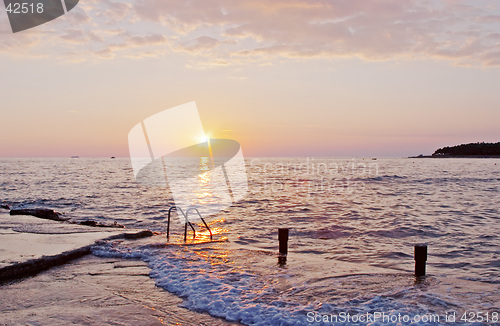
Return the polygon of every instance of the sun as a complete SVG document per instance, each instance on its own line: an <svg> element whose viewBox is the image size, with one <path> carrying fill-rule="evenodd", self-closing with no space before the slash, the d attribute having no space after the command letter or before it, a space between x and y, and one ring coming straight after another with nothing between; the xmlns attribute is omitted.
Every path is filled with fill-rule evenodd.
<svg viewBox="0 0 500 326"><path fill-rule="evenodd" d="M200 143L204 143L208 142L208 137L206 136L202 136L200 139Z"/></svg>

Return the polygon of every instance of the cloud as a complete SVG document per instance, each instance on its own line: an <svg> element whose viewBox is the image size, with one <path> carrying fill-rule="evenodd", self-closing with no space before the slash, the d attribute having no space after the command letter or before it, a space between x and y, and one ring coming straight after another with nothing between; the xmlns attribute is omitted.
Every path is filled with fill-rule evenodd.
<svg viewBox="0 0 500 326"><path fill-rule="evenodd" d="M212 49L218 45L218 40L214 38L207 36L200 36L202 37L197 37L196 39L189 41L184 44L184 48L189 51L194 51L201 50Z"/></svg>
<svg viewBox="0 0 500 326"><path fill-rule="evenodd" d="M160 56L176 53L188 53L192 66L239 64L253 62L270 63L279 58L334 58L357 57L366 60L407 60L415 58L433 58L463 65L486 66L498 66L500 61L496 57L500 50L500 4L493 0L458 1L345 0L190 0L131 0L126 2L88 0L53 24L40 27L52 31L58 39L51 44L62 53L79 53L83 57L104 57L153 55ZM37 42L29 46L38 47Z"/></svg>
<svg viewBox="0 0 500 326"><path fill-rule="evenodd" d="M411 1L389 0L361 1L293 0L255 0L251 1L217 0L168 1L144 0L134 6L137 16L143 20L160 23L180 33L180 39L203 33L208 37L219 40L213 47L207 47L205 55L212 58L215 54L230 62L240 62L245 59L272 60L276 57L311 58L359 57L368 60L405 59L415 57L433 57L464 64L495 64L489 57L498 50L498 41L492 38L500 28L500 16L497 4L493 1L438 1ZM201 55L198 47L185 47Z"/></svg>

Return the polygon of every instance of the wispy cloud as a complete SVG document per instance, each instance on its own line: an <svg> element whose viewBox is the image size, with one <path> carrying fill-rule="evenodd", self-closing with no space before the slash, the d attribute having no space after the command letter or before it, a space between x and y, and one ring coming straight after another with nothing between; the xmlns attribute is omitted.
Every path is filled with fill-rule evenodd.
<svg viewBox="0 0 500 326"><path fill-rule="evenodd" d="M48 38L36 32L19 33L7 37L0 42L0 52L14 54L19 50L19 43L13 39L21 39L24 47L32 49L30 53L41 55L56 51L60 56L77 57L88 60L121 56L138 57L145 55L163 56L175 53L186 53L194 65L231 65L252 62L269 63L279 58L332 58L357 57L366 60L407 60L415 58L434 58L462 65L489 66L500 66L500 4L495 0L458 1L376 0L354 1L332 0L190 0L132 0L125 2L87 0L72 11L58 20L40 27L40 31L50 31Z"/></svg>

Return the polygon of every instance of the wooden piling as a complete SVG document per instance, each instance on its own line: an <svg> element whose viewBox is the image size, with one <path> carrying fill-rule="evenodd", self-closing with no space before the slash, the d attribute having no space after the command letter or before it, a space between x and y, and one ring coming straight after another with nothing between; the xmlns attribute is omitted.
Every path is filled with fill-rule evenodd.
<svg viewBox="0 0 500 326"><path fill-rule="evenodd" d="M415 276L420 277L422 277L426 275L426 271L427 251L427 244L418 244L414 246L415 271Z"/></svg>
<svg viewBox="0 0 500 326"><path fill-rule="evenodd" d="M279 247L279 251L278 260L279 264L285 264L286 262L287 255L288 251L288 245L289 229L287 228L279 228L278 233Z"/></svg>

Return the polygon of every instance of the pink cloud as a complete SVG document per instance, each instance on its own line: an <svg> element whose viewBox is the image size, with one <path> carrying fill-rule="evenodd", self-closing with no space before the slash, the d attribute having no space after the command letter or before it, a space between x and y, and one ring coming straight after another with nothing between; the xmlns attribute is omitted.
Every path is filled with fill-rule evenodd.
<svg viewBox="0 0 500 326"><path fill-rule="evenodd" d="M441 2L421 1L379 0L374 1L280 0L275 1L257 0L251 1L217 0L170 1L144 0L133 7L139 19L161 23L180 33L180 38L188 38L203 31L211 31L210 37L220 39L220 44L234 44L225 47L226 59L253 56L271 59L275 56L298 57L334 57L356 56L371 60L392 59L427 56L454 61L468 61L472 64L492 64L491 60L481 61L490 51L495 51L496 45L492 41L492 36L500 26L500 15L491 14L491 8L484 8L484 3L453 1ZM193 50L200 48L191 46L184 49ZM490 1L491 6L495 7L495 3Z"/></svg>
<svg viewBox="0 0 500 326"><path fill-rule="evenodd" d="M103 46L116 55L133 55L138 56L142 53L155 53L159 55L180 51L190 53L195 62L221 62L236 64L248 61L272 62L276 57L311 58L359 57L368 60L404 60L427 57L468 65L498 65L498 61L492 57L499 52L500 9L497 1L473 1L359 0L355 1L333 0L190 0L133 0L126 2L89 0L78 7L73 16L52 25L52 30L64 41L84 40L91 44L82 44L82 56L104 51ZM75 53L78 49L69 43L58 43L59 47Z"/></svg>

